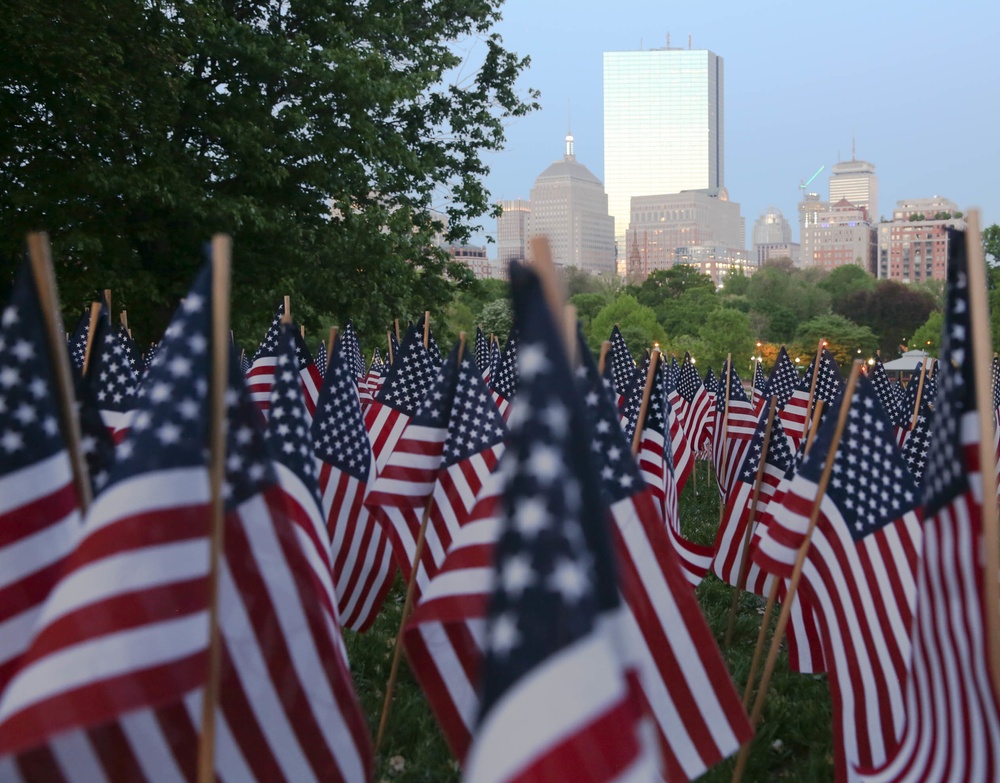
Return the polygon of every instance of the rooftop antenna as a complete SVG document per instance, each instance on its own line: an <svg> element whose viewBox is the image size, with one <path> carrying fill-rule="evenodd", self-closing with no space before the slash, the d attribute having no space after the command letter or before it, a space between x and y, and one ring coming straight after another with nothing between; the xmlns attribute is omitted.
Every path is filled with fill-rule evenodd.
<svg viewBox="0 0 1000 783"><path fill-rule="evenodd" d="M670 48L670 34L669 30L666 34L666 46L669 51Z"/></svg>
<svg viewBox="0 0 1000 783"><path fill-rule="evenodd" d="M855 146L855 138L853 134L852 135L852 161L856 161Z"/></svg>
<svg viewBox="0 0 1000 783"><path fill-rule="evenodd" d="M692 36L689 32L688 39L688 49L691 50L692 48Z"/></svg>

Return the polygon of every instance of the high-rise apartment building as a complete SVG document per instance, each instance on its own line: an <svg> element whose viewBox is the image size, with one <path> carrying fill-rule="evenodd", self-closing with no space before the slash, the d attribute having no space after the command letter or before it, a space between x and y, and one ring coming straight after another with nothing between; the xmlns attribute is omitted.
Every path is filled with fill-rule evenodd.
<svg viewBox="0 0 1000 783"><path fill-rule="evenodd" d="M703 271L717 277L733 267L747 268L747 255L745 249L744 227L739 204L729 200L724 188L716 196L705 190L633 197L631 201L630 228L627 233L628 275L643 278L655 270L668 269L676 263L696 263L705 267L702 261L712 267Z"/></svg>
<svg viewBox="0 0 1000 783"><path fill-rule="evenodd" d="M847 264L856 264L873 275L876 249L876 232L869 220L866 209L852 204L845 198L827 209L816 213L816 222L804 228L802 239L802 265L806 267L817 267L828 271ZM810 255L805 255L807 248Z"/></svg>
<svg viewBox="0 0 1000 783"><path fill-rule="evenodd" d="M873 223L879 221L878 202L878 182L874 164L856 159L852 156L851 161L837 163L833 166L829 184L829 204L836 204L844 198L856 207L863 207Z"/></svg>
<svg viewBox="0 0 1000 783"><path fill-rule="evenodd" d="M623 241L629 227L631 198L642 196L678 193L687 190L706 190L717 194L724 187L724 71L722 58L708 50L668 48L660 49L605 52L603 60L604 110L604 174L610 213L614 218L619 255L625 255Z"/></svg>
<svg viewBox="0 0 1000 783"><path fill-rule="evenodd" d="M951 200L936 196L928 199L912 199L898 201L892 220L878 224L878 249L877 276L881 279L897 280L905 283L926 281L930 279L945 280L947 276L947 263L950 247L949 228L966 229L964 215Z"/></svg>
<svg viewBox="0 0 1000 783"><path fill-rule="evenodd" d="M530 192L529 237L544 235L548 237L555 264L573 266L592 273L614 273L615 266L614 220L608 213L608 197L600 180L583 165L576 160L573 135L566 135L566 154L540 174Z"/></svg>
<svg viewBox="0 0 1000 783"><path fill-rule="evenodd" d="M500 205L502 213L497 220L497 232L498 262L505 268L511 260L523 259L527 256L530 209L530 203L522 198L513 200L501 200Z"/></svg>

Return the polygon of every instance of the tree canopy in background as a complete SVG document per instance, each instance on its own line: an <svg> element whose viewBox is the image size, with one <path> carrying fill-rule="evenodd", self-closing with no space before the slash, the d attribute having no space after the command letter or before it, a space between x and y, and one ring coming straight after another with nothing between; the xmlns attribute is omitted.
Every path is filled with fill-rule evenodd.
<svg viewBox="0 0 1000 783"><path fill-rule="evenodd" d="M73 314L99 290L109 286L144 339L156 338L202 260L202 243L221 230L234 238L234 325L243 340L257 340L283 294L291 294L296 319L318 330L352 318L363 334L378 335L394 316L411 317L451 302L456 284L468 284L468 270L430 247L433 235L461 241L493 207L485 189L483 153L503 147L504 123L533 109L536 94L515 89L528 60L508 51L492 28L499 18L500 0L443 0L425 3L343 2L333 0L9 0L0 19L0 263L9 281L28 230L49 230L64 304Z"/></svg>

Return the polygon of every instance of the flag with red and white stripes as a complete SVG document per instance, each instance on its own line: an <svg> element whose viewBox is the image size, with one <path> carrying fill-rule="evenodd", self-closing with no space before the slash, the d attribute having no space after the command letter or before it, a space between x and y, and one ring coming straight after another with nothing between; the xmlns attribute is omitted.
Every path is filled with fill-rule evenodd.
<svg viewBox="0 0 1000 783"><path fill-rule="evenodd" d="M624 613L593 465L589 460L585 421L559 338L535 274L512 263L511 284L515 314L523 341L520 346L521 400L516 408L505 468L508 477L501 506L501 532L495 548L494 578L484 645L479 716L465 764L465 780L471 783L539 780L588 782L656 779L658 767L655 751L645 741L644 718L637 700L634 664L624 649Z"/></svg>
<svg viewBox="0 0 1000 783"><path fill-rule="evenodd" d="M370 486L364 503L381 523L391 545L393 556L405 579L410 581L420 530L426 515L430 513L430 499L441 468L450 415L457 387L459 346L457 344L448 359L442 364L424 397L408 421ZM430 574L435 572L443 556L425 540L415 579L418 592L425 586Z"/></svg>
<svg viewBox="0 0 1000 783"><path fill-rule="evenodd" d="M334 344L311 430L314 449L319 464L318 481L323 512L329 537L334 583L342 626L360 632L367 630L379 611L395 574L390 545L382 527L364 504L368 483L374 476L373 459L354 383L353 369L338 340Z"/></svg>
<svg viewBox="0 0 1000 783"><path fill-rule="evenodd" d="M750 549L746 546L748 525L755 529L759 520L763 519L776 489L793 464L794 456L779 419L775 416L772 422L766 452L764 448L767 425L766 407L765 414L758 426L732 489L728 494L715 541L712 571L721 579L729 584L759 595L768 595L771 583L749 557L755 542L751 539ZM759 486L756 479L763 459L763 466ZM745 563L742 584L740 578L740 571L745 557Z"/></svg>
<svg viewBox="0 0 1000 783"><path fill-rule="evenodd" d="M690 354L686 353L681 366L677 384L670 394L670 402L681 425L687 435L687 439L694 452L700 452L710 444L711 436L709 414L711 410L711 400L693 363Z"/></svg>
<svg viewBox="0 0 1000 783"><path fill-rule="evenodd" d="M284 312L284 302L278 308L265 336L253 358L250 369L246 375L246 381L252 398L264 415L268 417L271 391L278 362L276 354L279 329ZM303 397L309 417L313 416L322 382L322 376L315 364L304 340L296 328L295 333L295 354L294 365L299 376Z"/></svg>
<svg viewBox="0 0 1000 783"><path fill-rule="evenodd" d="M102 421L116 443L121 443L127 435L135 414L139 377L131 363L128 349L117 330L112 326L107 301L103 301L98 318L96 319L87 372L82 383L86 387L81 396L82 402L95 405Z"/></svg>
<svg viewBox="0 0 1000 783"><path fill-rule="evenodd" d="M916 609L911 638L913 647L912 664L905 692L905 724L884 765L859 773L858 779L873 783L961 781L994 781L1000 776L1000 703L990 670L989 615L999 609L986 603L986 579L996 580L996 573L984 573L984 547L998 544L984 539L982 508L995 499L983 497L981 472L993 467L981 464L978 405L993 405L989 399L977 400L973 361L972 329L965 239L960 232L952 231L941 357L941 385L934 416L934 433L925 474L923 545L917 578Z"/></svg>
<svg viewBox="0 0 1000 783"><path fill-rule="evenodd" d="M849 404L848 418L839 444L832 443L838 421L832 415L822 424L810 454L804 460L757 548L754 559L766 570L782 578L790 578L798 552L807 535L823 469L831 449L836 449L831 475L809 543L798 594L807 597L820 625L824 659L833 699L836 780L850 780L855 766L871 767L883 763L904 723L903 694L911 653L910 635L921 541L918 487L906 470L894 442L892 427L869 380L860 376Z"/></svg>
<svg viewBox="0 0 1000 783"><path fill-rule="evenodd" d="M510 405L517 393L519 382L517 356L519 339L516 329L512 329L504 349L499 353L495 367L491 368L489 384L494 401L505 421L511 416Z"/></svg>
<svg viewBox="0 0 1000 783"><path fill-rule="evenodd" d="M779 413L785 432L791 439L796 450L805 437L816 402L822 400L826 405L835 402L843 391L844 383L835 359L828 349L824 347L821 352L818 367L814 358L787 403L781 408Z"/></svg>
<svg viewBox="0 0 1000 783"><path fill-rule="evenodd" d="M729 490L733 486L757 427L757 417L737 374L730 361L728 367L724 366L720 379L720 385L716 397L716 417L712 448L712 458L721 499L724 504Z"/></svg>
<svg viewBox="0 0 1000 783"><path fill-rule="evenodd" d="M25 262L17 276L11 295L0 315L0 384L3 388L4 405L0 420L0 544L0 694L17 670L19 660L28 645L42 605L57 580L62 563L71 550L80 526L79 500L74 486L72 468L59 420L59 402L53 395L57 387L39 298L30 266Z"/></svg>

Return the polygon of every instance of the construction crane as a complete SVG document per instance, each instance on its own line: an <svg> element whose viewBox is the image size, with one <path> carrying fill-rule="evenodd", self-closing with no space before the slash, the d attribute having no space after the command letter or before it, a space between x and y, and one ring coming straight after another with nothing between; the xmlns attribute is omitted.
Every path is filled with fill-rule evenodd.
<svg viewBox="0 0 1000 783"><path fill-rule="evenodd" d="M809 179L804 181L800 179L800 184L799 186L800 190L805 191L806 189L811 183L825 168L825 164L819 167L816 171Z"/></svg>

